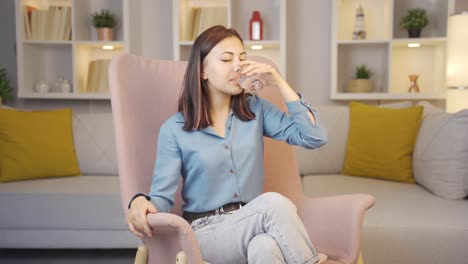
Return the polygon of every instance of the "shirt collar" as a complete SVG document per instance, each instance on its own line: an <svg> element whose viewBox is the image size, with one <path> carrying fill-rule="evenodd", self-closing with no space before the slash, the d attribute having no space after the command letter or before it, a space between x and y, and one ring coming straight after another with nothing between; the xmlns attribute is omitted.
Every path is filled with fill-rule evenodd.
<svg viewBox="0 0 468 264"><path fill-rule="evenodd" d="M185 121L183 114L180 112L179 111L175 117L176 123L184 123ZM218 136L216 132L209 126L208 127L200 129L200 131L217 136ZM234 114L232 108L231 109L228 118L228 122L230 122L229 119L231 119Z"/></svg>

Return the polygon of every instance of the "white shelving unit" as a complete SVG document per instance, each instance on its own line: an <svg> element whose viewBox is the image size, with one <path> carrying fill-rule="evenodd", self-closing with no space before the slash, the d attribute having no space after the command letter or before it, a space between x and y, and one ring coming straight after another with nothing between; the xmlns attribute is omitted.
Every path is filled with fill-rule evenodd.
<svg viewBox="0 0 468 264"><path fill-rule="evenodd" d="M223 24L228 27L233 27L238 31L243 39L247 54L262 56L270 59L277 65L284 78L286 71L286 0L258 0L254 1L248 0L173 0L173 28L174 32L173 37L173 56L174 60L188 60L191 48L193 43L193 39L188 39L184 33L192 24L187 21L190 11L194 7L224 7L228 11ZM258 10L263 21L264 37L262 41L249 41L249 22L254 10ZM252 49L252 46L261 46L263 49Z"/></svg>
<svg viewBox="0 0 468 264"><path fill-rule="evenodd" d="M99 87L98 91L88 92L87 86L88 70L91 61L99 59L110 59L115 55L123 51L137 53L132 47L131 30L140 30L131 22L130 17L135 15L138 10L129 5L130 0L16 0L16 26L18 77L18 98L52 99L109 99L108 87ZM25 6L31 6L41 10L46 10L51 6L67 6L71 8L70 20L71 30L71 36L69 40L29 40L26 35L24 18ZM114 41L107 42L97 41L96 31L91 22L91 14L102 9L108 9L115 13L118 21L117 25L114 29ZM54 90L54 82L59 78L63 78L71 82L71 93ZM36 92L34 88L35 83L40 80L45 81L49 86L49 92L45 93ZM52 22L47 22L46 30L53 30ZM103 49L104 45L113 46L112 50Z"/></svg>
<svg viewBox="0 0 468 264"><path fill-rule="evenodd" d="M454 0L333 0L332 13L332 24L331 89L330 98L336 100L408 100L445 99L445 59L447 23L448 17L454 10ZM417 7L425 9L429 17L429 25L423 29L421 38L408 38L407 32L401 28L399 24L401 19L406 13L408 9ZM366 64L374 73L373 78L375 86L374 92L364 93L352 93L346 91L348 81L352 79L356 66ZM363 40L352 40L356 8L361 4L364 10L367 38ZM419 74L418 83L421 93L408 93L409 81L408 74ZM409 48L408 43L420 43L420 48Z"/></svg>

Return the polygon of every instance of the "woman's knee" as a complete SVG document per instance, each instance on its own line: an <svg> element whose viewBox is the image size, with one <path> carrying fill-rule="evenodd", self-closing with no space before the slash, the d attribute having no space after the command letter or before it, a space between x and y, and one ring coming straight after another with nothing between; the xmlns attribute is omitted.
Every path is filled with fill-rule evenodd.
<svg viewBox="0 0 468 264"><path fill-rule="evenodd" d="M283 259L281 251L276 241L273 237L266 233L258 234L251 239L248 245L248 250L247 254L248 258L248 263L258 263L258 259L259 260L271 259L269 260L277 259ZM279 263L275 261L269 263ZM267 263L266 261L261 263Z"/></svg>
<svg viewBox="0 0 468 264"><path fill-rule="evenodd" d="M297 209L295 205L286 197L279 193L273 192L268 192L261 194L258 198L262 200L266 207L275 210L277 209L282 211L286 210L290 210L297 211Z"/></svg>

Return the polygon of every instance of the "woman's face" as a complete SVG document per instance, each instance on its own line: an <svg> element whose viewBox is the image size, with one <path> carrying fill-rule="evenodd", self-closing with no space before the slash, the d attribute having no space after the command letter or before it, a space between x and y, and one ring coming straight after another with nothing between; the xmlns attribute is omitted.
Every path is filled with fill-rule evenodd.
<svg viewBox="0 0 468 264"><path fill-rule="evenodd" d="M239 66L239 62L246 59L246 55L244 47L239 39L235 37L228 37L220 42L214 47L212 49L205 58L203 64L202 79L206 81L210 94L215 94L236 95L242 93L242 88L233 79L235 76L234 72Z"/></svg>

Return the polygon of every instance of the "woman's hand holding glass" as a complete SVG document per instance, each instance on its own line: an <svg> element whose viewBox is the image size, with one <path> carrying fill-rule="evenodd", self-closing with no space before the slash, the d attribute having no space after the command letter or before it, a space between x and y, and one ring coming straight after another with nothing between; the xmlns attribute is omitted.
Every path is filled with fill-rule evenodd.
<svg viewBox="0 0 468 264"><path fill-rule="evenodd" d="M272 85L283 79L273 66L267 64L249 60L245 60L240 62L238 66L234 70L235 77L235 81L244 89L248 92L252 94L257 94L262 90L264 86Z"/></svg>
<svg viewBox="0 0 468 264"><path fill-rule="evenodd" d="M127 216L127 221L130 231L138 237L143 238L144 234L148 236L148 237L152 237L152 230L148 223L147 218L147 214L152 213L157 213L157 210L155 206L143 196L139 196L134 199L131 203L131 208L130 206L129 212Z"/></svg>

